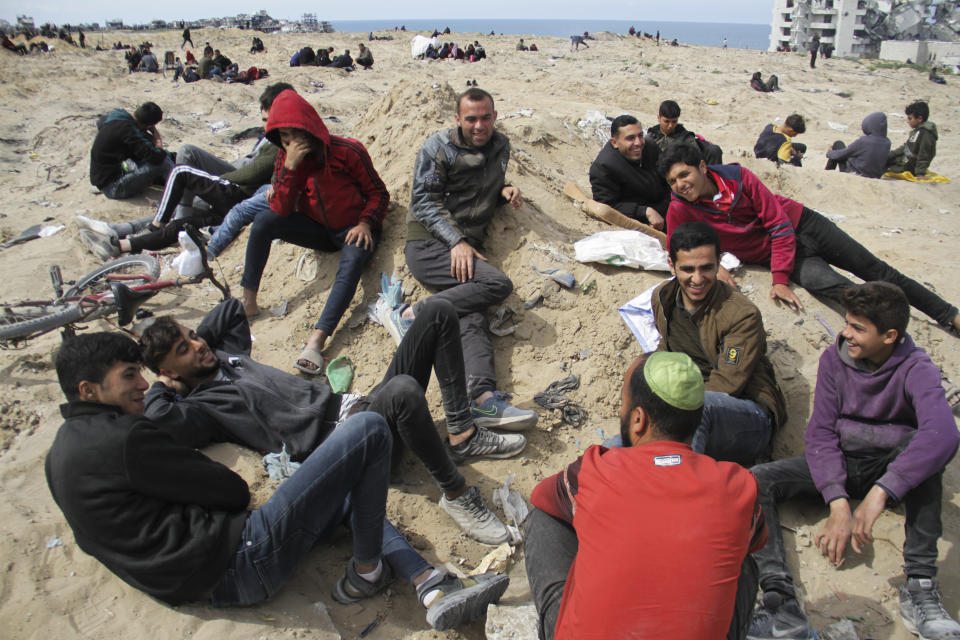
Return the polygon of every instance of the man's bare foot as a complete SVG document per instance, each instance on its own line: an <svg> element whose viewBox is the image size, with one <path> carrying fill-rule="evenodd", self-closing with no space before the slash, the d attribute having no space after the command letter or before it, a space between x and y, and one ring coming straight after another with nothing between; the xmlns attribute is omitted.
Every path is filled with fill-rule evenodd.
<svg viewBox="0 0 960 640"><path fill-rule="evenodd" d="M324 347L329 334L322 330L315 330L308 340L305 346L305 350L311 350L320 353ZM296 362L302 370L307 369L311 371L319 371L319 364L302 357Z"/></svg>
<svg viewBox="0 0 960 640"><path fill-rule="evenodd" d="M241 301L246 317L251 318L259 315L260 311L257 302L257 292L247 289L243 289Z"/></svg>

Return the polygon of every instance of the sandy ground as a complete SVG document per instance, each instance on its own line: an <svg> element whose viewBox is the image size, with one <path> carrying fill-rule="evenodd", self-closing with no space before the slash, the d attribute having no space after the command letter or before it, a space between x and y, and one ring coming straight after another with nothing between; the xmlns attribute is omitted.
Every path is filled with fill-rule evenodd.
<svg viewBox="0 0 960 640"><path fill-rule="evenodd" d="M225 136L259 123L256 99L268 82L289 81L316 107L334 133L355 137L366 145L394 200L381 245L328 349L328 356L349 355L358 368L353 391L365 392L379 379L395 348L384 328L364 320L366 306L377 298L380 272L400 274L411 301L427 295L405 270L402 251L415 152L430 133L453 123L453 97L473 78L496 96L500 128L514 145L508 177L528 199L521 210L500 212L491 226L486 255L514 279L515 291L506 303L518 311L519 328L513 336L495 339L499 382L521 406L534 408L533 394L573 371L583 384L572 396L591 416L578 430L543 409L523 458L467 465L463 472L486 496L512 472L522 494L616 429L622 371L641 350L616 312L617 307L664 278L664 274L568 262L574 241L605 227L584 217L560 193L567 180L588 188L587 170L604 140L576 126L589 110L635 114L649 127L663 98L679 100L685 125L723 147L726 161L742 162L774 189L821 211L845 216L840 226L885 259L955 302L960 300L958 238L960 144L956 136L958 80L939 87L912 69L870 69L870 62L826 60L811 72L803 55L692 47L660 48L628 38L605 37L574 54L564 39L536 38L540 53L515 53L516 37L454 34L459 42L482 40L490 59L476 64L410 60L408 36L371 44L377 63L372 72L288 67L289 55L304 45L357 49L357 34L265 35L266 53L251 57L247 31L194 31L195 43L209 41L245 67L255 64L270 70L270 78L249 86L213 83L173 84L169 75L126 74L121 52L80 51L66 46L44 56L0 55L0 168L4 205L0 211L0 230L4 239L41 220L67 225L60 234L1 251L2 300L48 295L47 267L59 263L70 280L98 264L77 240L76 213L116 221L150 215L160 191L129 201L111 201L90 192L88 158L97 115L117 106L131 109L151 99L166 111L160 130L169 149L190 142L231 160L247 152L252 142L226 143ZM409 586L396 584L387 595L350 608L334 604L328 594L351 551L346 536L308 557L294 581L273 602L243 610L216 610L206 606L167 607L127 586L79 549L46 487L41 464L60 422L59 393L50 359L60 337L50 333L17 350L0 351L0 478L5 496L0 505L0 635L12 638L90 637L323 638L315 602L329 603L333 623L344 637L355 637L380 612L387 617L367 638L482 638L483 621L440 635L429 629ZM862 638L910 638L897 613L903 531L903 511L888 511L877 521L875 546L834 570L809 546L825 515L822 504L784 510L789 552L813 620L820 628L849 616ZM751 267L738 275L742 288L763 311L772 360L787 397L790 419L775 440L776 457L799 454L812 399L818 355L842 326L841 316L798 289L806 311L800 315L770 303L767 271ZM865 115L878 109L889 113L889 136L896 146L907 137L904 104L925 97L942 136L933 169L955 179L945 186L876 181L822 170L824 152L836 138L852 142ZM295 277L298 247L277 245L260 293L262 307L288 302L287 315L256 320L254 357L289 371L323 303L336 268L335 256L322 256L316 280L305 284ZM438 506L439 492L421 465L408 456L390 493L388 513L431 561L473 568L490 549L466 539ZM807 117L808 167L781 169L752 158L752 144L763 125L797 110ZM960 613L960 560L954 549L960 527L960 475L955 461L946 468L940 566L946 604L953 615ZM960 378L960 341L915 313L909 331L945 373ZM194 324L218 299L209 286L157 296L149 307ZM597 281L592 290L558 290L527 312L522 304L544 279L534 268L562 267ZM272 491L254 454L227 446L217 454L245 475L260 501ZM520 604L530 600L520 549L507 569L513 581L503 603ZM219 261L231 285L238 288L244 235ZM783 92L760 95L747 87L751 72L778 73ZM179 49L179 33L148 33L158 52ZM134 33L106 34L104 42L136 40ZM436 387L428 392L436 416L442 415ZM47 546L55 535L64 545Z"/></svg>

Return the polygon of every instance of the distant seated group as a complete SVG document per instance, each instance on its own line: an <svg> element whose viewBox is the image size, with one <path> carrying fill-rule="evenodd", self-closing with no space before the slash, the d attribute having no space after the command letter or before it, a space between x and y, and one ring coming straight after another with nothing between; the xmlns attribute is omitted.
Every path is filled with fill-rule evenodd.
<svg viewBox="0 0 960 640"><path fill-rule="evenodd" d="M510 296L514 283L482 253L490 223L501 206L521 207L521 190L505 181L511 143L497 129L493 97L474 87L457 97L454 127L432 134L417 154L406 222L405 267L433 295L395 310L384 321L398 348L380 383L365 396L333 393L328 385L265 366L252 358L249 318L258 314L257 293L274 239L340 255L337 272L319 320L293 367L309 377L323 373L324 351L380 242L390 196L361 142L330 134L315 108L287 84L270 85L259 100L266 133L237 167L187 144L174 157L165 151L156 128L163 114L153 102L105 116L91 152L91 180L109 198L125 198L166 179L157 214L128 224L79 218L83 242L101 256L171 245L184 221L217 226L207 251L215 257L249 223L241 300L225 300L192 329L169 317L158 318L141 332L139 345L118 334L83 334L64 343L56 359L65 419L45 464L48 483L80 546L131 585L172 604L200 599L219 606L255 604L271 597L290 579L304 555L344 523L350 523L354 551L331 596L345 604L381 593L396 574L411 582L431 626L442 630L479 616L506 591L508 577L489 573L462 580L429 565L384 516L390 468L405 445L424 464L437 486L440 506L471 539L493 546L511 540L511 532L456 467L475 458L512 458L523 453L537 412L515 406L499 387L487 311ZM666 232L671 278L652 291L652 312L661 339L657 351L638 357L624 373L619 434L539 483L529 497L535 508L525 524L525 565L543 638L815 638L787 565L776 505L790 499L820 495L831 514L815 545L834 565L873 542L873 525L887 504L904 503L907 511L900 610L907 628L924 638L960 638L960 628L943 607L936 577L937 543L941 533L942 471L957 451L960 438L935 365L906 332L911 304L954 333L960 331L959 309L884 262L817 211L769 190L750 170L722 162L722 149L682 127L678 103L667 99L647 132L633 115L619 115L589 173L595 199ZM720 264L721 250L771 270L770 298L802 310L791 281L845 313L845 328L821 358L804 456L764 463L789 410L770 361L762 315ZM250 510L245 481L196 450L218 440L233 442L264 453L285 451L302 465L260 509ZM775 162L794 157L792 138L805 130L793 117L761 135ZM439 382L447 434L437 433L424 393L433 372ZM150 388L139 372L143 364L157 376ZM919 130L929 115L907 115ZM833 265L866 281L855 285Z"/></svg>
<svg viewBox="0 0 960 640"><path fill-rule="evenodd" d="M826 170L837 170L871 178L881 178L886 172L899 173L909 172L916 176L925 176L936 153L938 134L936 125L929 121L929 106L924 101L915 101L905 108L906 121L912 131L903 145L891 150L891 143L887 136L887 115L882 112L875 112L865 117L861 125L863 135L848 146L838 139L826 153L827 159ZM807 146L792 140L806 131L806 123L800 114L792 114L784 120L783 125L768 124L761 133L754 147L756 158L766 158L779 164L783 163L801 166Z"/></svg>
<svg viewBox="0 0 960 640"><path fill-rule="evenodd" d="M332 56L335 47L318 48L315 52L311 47L307 46L295 52L289 62L290 67L307 66L321 66L344 69L351 72L354 68L354 59L351 55L349 49L344 50L344 53L338 56ZM373 64L373 54L364 44L359 43L360 54L355 62L368 70Z"/></svg>

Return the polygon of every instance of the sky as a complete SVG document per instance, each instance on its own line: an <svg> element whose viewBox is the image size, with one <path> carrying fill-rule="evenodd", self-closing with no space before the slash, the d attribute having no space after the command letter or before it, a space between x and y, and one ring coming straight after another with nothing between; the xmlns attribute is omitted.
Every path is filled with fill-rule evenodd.
<svg viewBox="0 0 960 640"><path fill-rule="evenodd" d="M476 3L455 4L432 1L397 2L393 0L367 0L361 3L330 3L338 6L326 6L291 0L234 0L229 3L207 3L194 0L163 0L159 2L142 2L120 3L115 0L81 0L75 3L58 0L0 0L0 17L14 24L16 15L24 13L33 17L37 25L47 22L59 24L98 22L119 18L127 24L145 23L154 19L175 20L184 19L188 20L240 13L252 13L269 7L268 12L273 18L297 18L306 11L316 12L319 20L401 19L450 18L501 18L608 19L663 21L723 22L765 24L770 22L773 0L684 0L678 5L660 0L593 0L589 2L566 0L529 0L521 4L513 0L486 0L480 9Z"/></svg>

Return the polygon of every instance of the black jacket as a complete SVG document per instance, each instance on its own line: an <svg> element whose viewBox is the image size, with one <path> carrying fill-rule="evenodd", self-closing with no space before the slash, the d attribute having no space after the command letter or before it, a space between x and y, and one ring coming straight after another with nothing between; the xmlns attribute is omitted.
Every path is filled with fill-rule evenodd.
<svg viewBox="0 0 960 640"><path fill-rule="evenodd" d="M670 200L670 191L664 179L656 170L660 152L656 145L652 143L645 144L640 161L635 163L627 160L609 141L602 149L589 169L589 176L594 200L609 205L625 215L643 222L647 222L646 207L652 207L665 218Z"/></svg>
<svg viewBox="0 0 960 640"><path fill-rule="evenodd" d="M125 415L116 406L79 402L61 405L64 420L44 464L48 486L73 531L78 547L96 558L128 584L172 605L201 598L218 583L238 548L246 519L249 494L245 481L234 472L193 449L177 443L142 415Z"/></svg>
<svg viewBox="0 0 960 640"><path fill-rule="evenodd" d="M122 109L116 109L105 117L92 146L90 161L90 178L91 184L101 189L119 178L122 174L121 163L127 159L132 159L139 164L161 164L167 156L167 152L155 146L150 138L139 128L131 115Z"/></svg>
<svg viewBox="0 0 960 640"><path fill-rule="evenodd" d="M235 442L262 452L279 452L284 446L294 460L301 460L320 444L337 423L341 396L332 393L328 385L307 380L250 359L251 342L248 322L239 301L231 299L221 303L206 315L197 330L219 359L221 371L228 380L202 383L183 398L161 383L154 383L145 396L145 415L170 434L181 444L198 448L217 441Z"/></svg>

